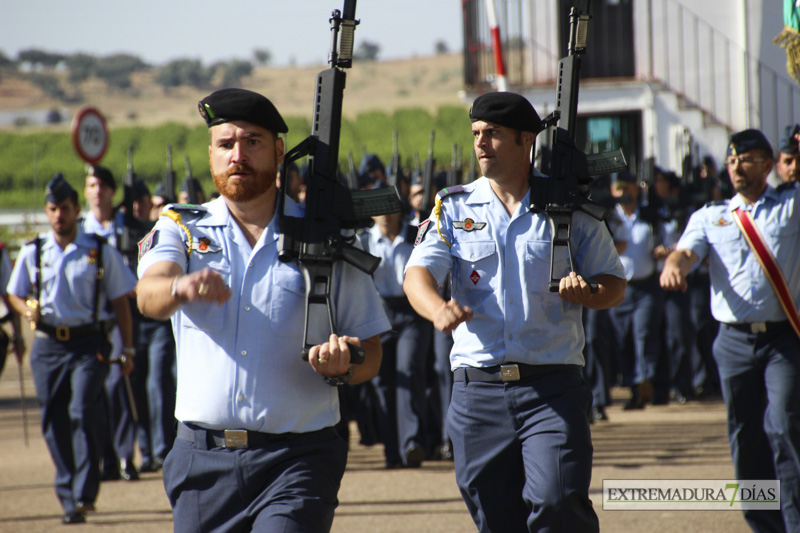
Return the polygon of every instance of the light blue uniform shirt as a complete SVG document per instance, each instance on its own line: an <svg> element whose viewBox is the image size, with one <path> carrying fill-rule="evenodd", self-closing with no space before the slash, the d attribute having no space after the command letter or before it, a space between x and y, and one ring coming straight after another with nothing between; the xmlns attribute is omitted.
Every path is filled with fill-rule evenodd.
<svg viewBox="0 0 800 533"><path fill-rule="evenodd" d="M118 243L118 235L124 223L124 213L116 210L113 221L105 227L95 216L93 212L89 210L83 220L82 224L83 230L87 233L93 233L105 237L112 246L117 247Z"/></svg>
<svg viewBox="0 0 800 533"><path fill-rule="evenodd" d="M413 249L413 243L407 242L401 233L393 241L383 235L377 225L369 229L367 233L369 241L369 252L373 255L381 258L381 262L373 274L374 281L379 294L385 297L405 296L402 285L403 283L405 266Z"/></svg>
<svg viewBox="0 0 800 533"><path fill-rule="evenodd" d="M787 320L786 316L756 257L751 251L733 217L733 211L739 207L750 212L758 229L781 268L796 305L800 299L800 189L794 186L776 189L768 185L765 192L753 206L747 206L738 195L729 200L709 204L692 214L676 248L694 251L701 261L708 256L711 282L711 308L714 319L726 323L744 323Z"/></svg>
<svg viewBox="0 0 800 533"><path fill-rule="evenodd" d="M41 293L39 302L42 322L52 326L78 326L92 323L95 303L95 279L97 271L98 243L95 237L84 232L79 226L75 240L62 250L56 242L52 232L41 235ZM129 268L124 263L121 254L107 242L103 250L104 279L102 284L103 292L98 318L102 320L113 318L113 310L108 310L106 303L126 294L135 288L136 280ZM24 298L34 295L36 255L36 247L32 242L21 249L7 288L9 293Z"/></svg>
<svg viewBox="0 0 800 533"><path fill-rule="evenodd" d="M230 213L223 197L203 205L208 211L196 214L181 210L182 222L188 227L193 239L192 255L187 259L186 235L174 221L162 216L154 228L154 246L140 258L138 270L140 277L155 263L169 261L178 264L186 272L195 272L207 267L219 273L232 291L232 297L223 305L196 302L184 304L172 318L177 347L177 388L176 419L211 429L244 429L273 433L313 431L333 425L339 420L338 391L323 380L301 356L305 309L305 282L297 263L281 263L278 258L279 218L277 214L252 248ZM383 333L391 328L372 280L368 275L342 262L336 262L333 269L332 296L338 333L364 339ZM328 341L327 317L324 326L314 325L310 332L318 336L308 342ZM302 216L302 210L287 198L287 215Z"/></svg>
<svg viewBox="0 0 800 533"><path fill-rule="evenodd" d="M660 242L656 242L653 228L649 222L642 218L640 210L638 206L632 216L628 216L618 203L615 208L618 217L630 236L626 249L620 256L627 280L644 280L656 273L656 261L652 254L657 243L669 246L671 240L675 240L670 235L669 227L661 221L656 221L659 227Z"/></svg>
<svg viewBox="0 0 800 533"><path fill-rule="evenodd" d="M440 220L440 230L452 247L448 246L437 233L435 218L430 220L424 239L415 247L407 266L426 267L440 285L451 272L452 298L474 310L473 320L459 325L453 333L454 344L451 354L451 368L470 366L484 367L507 363L583 365L584 337L581 306L563 301L556 292L549 292L551 232L545 215L529 211L529 194L522 200L517 212L510 216L491 188L489 180L484 177L464 186L465 192L444 197ZM610 234L604 223L577 211L572 218L570 242L577 271L587 278L607 273L624 279L624 272ZM567 249L557 248L553 275L560 279L570 271ZM454 228L454 221L464 229Z"/></svg>

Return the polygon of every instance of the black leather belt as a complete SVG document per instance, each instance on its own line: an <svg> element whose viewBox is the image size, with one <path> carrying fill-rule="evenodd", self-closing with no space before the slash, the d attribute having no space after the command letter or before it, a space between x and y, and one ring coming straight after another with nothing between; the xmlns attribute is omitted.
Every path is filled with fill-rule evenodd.
<svg viewBox="0 0 800 533"><path fill-rule="evenodd" d="M627 281L627 286L635 288L640 288L649 286L653 284L657 278L655 273L647 277L638 279L632 279Z"/></svg>
<svg viewBox="0 0 800 533"><path fill-rule="evenodd" d="M569 365L565 364L555 365L530 365L518 363L493 366L491 367L460 367L455 369L454 374L454 381L459 382L511 382L534 376L539 376L555 372L573 369L579 373L580 369L577 365Z"/></svg>
<svg viewBox="0 0 800 533"><path fill-rule="evenodd" d="M192 427L180 421L177 428L177 438L191 442L197 442L205 433L205 444L209 447L219 447L232 449L241 448L256 448L266 446L271 443L290 440L302 437L333 430L332 428L324 428L318 431L301 433L281 433L277 434L258 432L242 429L215 430L196 427Z"/></svg>
<svg viewBox="0 0 800 533"><path fill-rule="evenodd" d="M725 326L742 332L754 334L765 333L773 333L784 330L791 327L791 323L787 320L785 321L765 322L743 323L726 323Z"/></svg>
<svg viewBox="0 0 800 533"><path fill-rule="evenodd" d="M411 309L410 302L406 296L391 296L389 297L382 297L387 306L388 307L393 310L400 310Z"/></svg>
<svg viewBox="0 0 800 533"><path fill-rule="evenodd" d="M100 322L77 326L53 326L43 323L36 324L36 330L45 334L59 341L64 342L99 334L106 334L105 324Z"/></svg>

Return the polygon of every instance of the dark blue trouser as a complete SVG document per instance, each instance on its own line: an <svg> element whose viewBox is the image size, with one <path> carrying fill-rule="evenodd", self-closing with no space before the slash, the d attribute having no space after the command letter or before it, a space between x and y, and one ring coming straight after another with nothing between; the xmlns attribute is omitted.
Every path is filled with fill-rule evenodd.
<svg viewBox="0 0 800 533"><path fill-rule="evenodd" d="M31 351L31 364L38 400L41 407L41 425L43 435L56 468L55 491L66 514L75 510L75 501L95 502L99 489L99 465L100 457L98 428L103 412L103 382L108 370L106 365L97 360L96 350L101 337L97 336L63 342L37 335Z"/></svg>
<svg viewBox="0 0 800 533"><path fill-rule="evenodd" d="M692 345L695 333L690 311L690 301L687 294L680 291L672 291L665 294L664 299L664 345L666 349L661 351L660 359L668 367L660 377L663 381L656 384L656 393L666 399L671 389L677 390L687 398L692 398L694 391L692 380L692 368L691 359Z"/></svg>
<svg viewBox="0 0 800 533"><path fill-rule="evenodd" d="M585 365L582 370L588 385L591 387L594 406L603 407L611 405L610 389L616 382L616 367L613 354L617 353L615 346L615 337L609 334L612 329L608 309L599 310L583 308L583 320L585 336L585 346L584 351Z"/></svg>
<svg viewBox="0 0 800 533"><path fill-rule="evenodd" d="M148 364L146 382L147 404L149 409L150 437L153 457L163 461L172 446L175 436L175 422L174 417L176 388L175 365L175 344L170 321L154 321L142 320L139 324L139 336L137 344L137 363L146 359Z"/></svg>
<svg viewBox="0 0 800 533"><path fill-rule="evenodd" d="M548 532L581 533L599 531L598 520L589 497L593 452L588 417L592 394L580 375L580 368L565 365L565 369L509 383L455 382L448 417L448 430L453 443L457 481L463 498L480 532Z"/></svg>
<svg viewBox="0 0 800 533"><path fill-rule="evenodd" d="M382 365L378 375L373 379L376 395L376 407L379 413L379 431L385 447L386 463L398 463L405 460L405 453L411 445L426 448L426 417L427 413L426 390L426 376L433 329L431 323L421 317L411 309L410 304L397 309L387 309L387 315L392 326L392 331L381 336L383 355Z"/></svg>
<svg viewBox="0 0 800 533"><path fill-rule="evenodd" d="M609 310L615 331L621 358L620 364L624 385L629 386L648 380L652 381L656 375L656 367L659 356L661 339L661 326L663 315L663 290L660 288L657 275L646 280L637 282L629 282L623 302L618 306Z"/></svg>
<svg viewBox="0 0 800 533"><path fill-rule="evenodd" d="M195 430L195 443L177 438L163 467L164 485L173 510L174 531L190 533L205 532L246 532L323 533L330 530L338 500L338 492L346 464L347 446L331 427L323 430L295 436L289 440L279 440L259 448L242 449L208 448L204 430Z"/></svg>
<svg viewBox="0 0 800 533"><path fill-rule="evenodd" d="M709 275L691 274L687 277L688 288L686 293L690 303L690 314L694 329L695 335L693 339L691 359L692 364L693 386L696 391L703 391L710 394L714 394L720 392L719 375L713 355L713 345L719 329L719 324L714 318L711 312L710 301L711 300Z"/></svg>
<svg viewBox="0 0 800 533"><path fill-rule="evenodd" d="M729 440L737 479L779 479L781 483L781 511L744 511L744 515L750 526L755 532L800 531L800 385L800 340L789 326L775 333L753 334L740 331L723 324L714 345L714 355L719 369L723 396L727 410Z"/></svg>
<svg viewBox="0 0 800 533"><path fill-rule="evenodd" d="M435 406L436 420L439 431L436 437L443 444L447 444L449 440L449 436L446 428L446 418L449 407L452 390L452 374L450 362L450 355L453 344L452 334L446 334L437 330L433 330L433 339L435 383L438 391L438 406Z"/></svg>

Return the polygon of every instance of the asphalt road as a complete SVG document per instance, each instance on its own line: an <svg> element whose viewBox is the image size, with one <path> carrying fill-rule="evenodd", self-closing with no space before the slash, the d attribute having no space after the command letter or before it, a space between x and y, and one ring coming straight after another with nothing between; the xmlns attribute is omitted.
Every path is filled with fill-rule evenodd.
<svg viewBox="0 0 800 533"><path fill-rule="evenodd" d="M695 402L648 408L642 411L628 412L620 410L625 391L615 391L618 404L609 408L610 421L593 424L594 458L592 497L603 532L650 532L669 533L716 532L735 533L749 531L739 511L603 511L601 497L602 479L733 479L733 473L727 445L724 410L721 401ZM160 473L145 474L136 482L115 481L103 484L97 503L97 512L90 515L85 525L61 526L60 521L62 513L53 490L54 469L39 429L39 413L29 366L24 364L25 404L27 408L29 443L25 444L16 359L10 355L0 382L0 533L34 533L56 531L120 533L172 532L171 509L164 494ZM384 471L382 448L359 446L354 435L348 467L340 494L340 503L333 528L334 533L441 533L472 532L476 530L457 491L452 462L426 461L421 469Z"/></svg>

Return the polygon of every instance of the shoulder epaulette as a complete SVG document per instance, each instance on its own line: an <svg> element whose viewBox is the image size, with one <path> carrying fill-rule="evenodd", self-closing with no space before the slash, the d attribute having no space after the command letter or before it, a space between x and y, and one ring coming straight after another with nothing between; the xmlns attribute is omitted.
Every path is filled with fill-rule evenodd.
<svg viewBox="0 0 800 533"><path fill-rule="evenodd" d="M180 212L186 212L203 213L207 212L207 208L199 204L169 204L165 206L165 210L169 209Z"/></svg>
<svg viewBox="0 0 800 533"><path fill-rule="evenodd" d="M726 199L721 199L723 200L717 200L708 202L703 206L706 207L719 206L726 205L730 201Z"/></svg>
<svg viewBox="0 0 800 533"><path fill-rule="evenodd" d="M791 182L785 182L779 185L776 189L779 192L790 189L794 189L797 185L797 182L793 181L789 181Z"/></svg>
<svg viewBox="0 0 800 533"><path fill-rule="evenodd" d="M459 193L466 192L465 186L461 185L456 185L454 186L446 187L442 189L437 193L436 198L438 200L442 200L448 196Z"/></svg>

